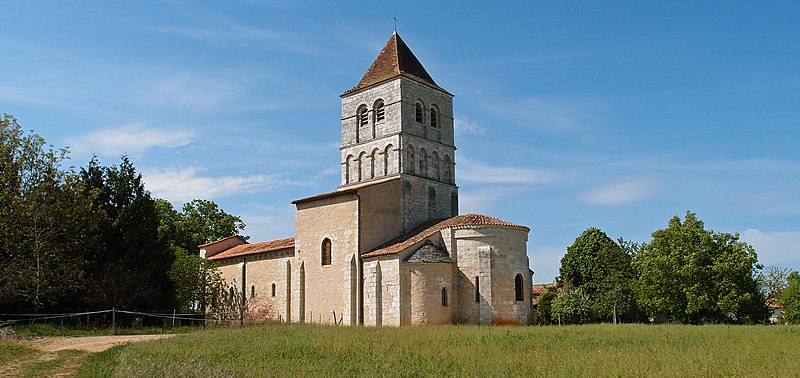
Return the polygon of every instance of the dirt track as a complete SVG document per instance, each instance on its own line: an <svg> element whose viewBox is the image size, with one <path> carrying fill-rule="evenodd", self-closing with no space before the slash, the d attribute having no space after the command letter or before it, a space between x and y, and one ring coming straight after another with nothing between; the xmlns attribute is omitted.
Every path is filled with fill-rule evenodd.
<svg viewBox="0 0 800 378"><path fill-rule="evenodd" d="M57 352L65 350L77 350L88 352L61 358L64 359L52 375L57 377L66 376L72 376L90 353L102 352L116 345L167 338L175 336L175 334L160 334L157 335L98 336L82 337L45 337L30 339L17 339L16 342L23 344L44 352L27 359L21 359L0 365L0 377L20 375L27 364L46 362L59 358Z"/></svg>
<svg viewBox="0 0 800 378"><path fill-rule="evenodd" d="M101 352L110 348L116 345L128 343L154 340L172 337L176 334L160 334L158 335L134 335L112 336L69 337L46 337L33 339L25 342L24 343L34 348L47 352L53 352L63 350L81 350L93 353Z"/></svg>

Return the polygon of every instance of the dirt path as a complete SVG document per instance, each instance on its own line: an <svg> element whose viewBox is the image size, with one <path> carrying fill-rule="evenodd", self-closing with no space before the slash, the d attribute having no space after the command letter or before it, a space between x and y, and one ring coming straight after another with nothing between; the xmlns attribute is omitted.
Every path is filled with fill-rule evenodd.
<svg viewBox="0 0 800 378"><path fill-rule="evenodd" d="M89 354L104 351L116 345L169 338L176 334L160 334L158 335L135 335L113 336L67 337L44 337L27 340L16 340L21 344L29 346L42 352L24 359L19 359L0 366L0 377L20 375L25 369L26 365L32 364L43 363L61 358L63 361L56 368L55 376L73 376ZM59 356L58 351L75 350L84 352Z"/></svg>
<svg viewBox="0 0 800 378"><path fill-rule="evenodd" d="M47 352L53 352L72 349L86 351L92 353L96 353L104 351L116 345L128 343L147 341L169 338L175 336L175 334L159 334L157 335L132 335L110 336L69 337L46 337L34 339L23 343L36 349Z"/></svg>

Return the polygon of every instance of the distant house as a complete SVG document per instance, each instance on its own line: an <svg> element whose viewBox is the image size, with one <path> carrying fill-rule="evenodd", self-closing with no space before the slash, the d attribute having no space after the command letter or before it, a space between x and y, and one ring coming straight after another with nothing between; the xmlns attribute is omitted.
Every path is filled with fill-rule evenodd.
<svg viewBox="0 0 800 378"><path fill-rule="evenodd" d="M544 284L536 284L532 285L531 292L531 300L533 307L537 304L540 297L549 289L556 287L556 282Z"/></svg>

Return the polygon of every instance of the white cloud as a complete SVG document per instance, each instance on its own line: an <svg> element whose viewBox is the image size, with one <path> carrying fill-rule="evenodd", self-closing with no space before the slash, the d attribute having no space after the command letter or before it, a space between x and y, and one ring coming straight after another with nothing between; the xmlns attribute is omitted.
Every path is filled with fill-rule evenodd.
<svg viewBox="0 0 800 378"><path fill-rule="evenodd" d="M454 130L457 135L471 134L476 135L481 135L486 134L487 128L481 126L476 123L469 120L465 118L454 118Z"/></svg>
<svg viewBox="0 0 800 378"><path fill-rule="evenodd" d="M612 183L591 189L581 194L580 199L585 202L594 205L609 206L622 205L637 202L656 193L658 189L657 185L653 181L645 179L630 179Z"/></svg>
<svg viewBox="0 0 800 378"><path fill-rule="evenodd" d="M756 229L748 229L740 234L740 239L752 245L755 249L759 258L759 262L767 266L772 265L792 268L796 270L800 269L800 231L780 232L766 232Z"/></svg>
<svg viewBox="0 0 800 378"><path fill-rule="evenodd" d="M189 131L160 129L148 127L142 123L134 123L120 127L103 129L81 136L65 138L65 143L72 152L80 154L93 153L102 156L113 156L125 153L140 153L153 147L172 148L183 146L191 143L195 133Z"/></svg>
<svg viewBox="0 0 800 378"><path fill-rule="evenodd" d="M467 159L461 157L459 165L457 179L463 181L481 183L504 184L538 184L551 182L555 180L555 175L550 172L538 169L515 167L502 167L486 165L480 162Z"/></svg>
<svg viewBox="0 0 800 378"><path fill-rule="evenodd" d="M147 189L156 197L166 199L170 201L187 202L197 198L212 199L240 193L250 193L267 191L283 185L291 184L289 180L279 178L277 175L224 176L218 177L211 177L199 175L206 169L198 167L183 167L179 168L159 168L143 169L143 176L145 180Z"/></svg>

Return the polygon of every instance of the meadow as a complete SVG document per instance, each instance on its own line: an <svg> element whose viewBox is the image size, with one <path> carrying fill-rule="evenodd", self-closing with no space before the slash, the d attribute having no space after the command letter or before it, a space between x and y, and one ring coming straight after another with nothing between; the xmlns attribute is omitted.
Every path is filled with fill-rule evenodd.
<svg viewBox="0 0 800 378"><path fill-rule="evenodd" d="M307 325L263 325L240 328L218 328L190 333L166 340L118 346L101 353L89 356L78 371L78 376L119 376L123 377L178 376L375 376L762 376L800 376L800 326L748 326L616 325L604 324L582 326L518 327L445 326L429 327L375 328Z"/></svg>

